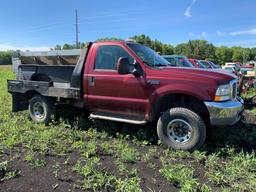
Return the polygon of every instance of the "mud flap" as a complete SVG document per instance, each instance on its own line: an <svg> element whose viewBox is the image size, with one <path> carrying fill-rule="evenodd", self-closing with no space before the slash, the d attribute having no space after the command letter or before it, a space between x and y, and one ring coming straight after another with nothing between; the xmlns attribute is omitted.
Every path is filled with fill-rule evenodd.
<svg viewBox="0 0 256 192"><path fill-rule="evenodd" d="M29 102L28 97L26 94L20 93L12 93L12 111L15 112L22 111L28 109Z"/></svg>

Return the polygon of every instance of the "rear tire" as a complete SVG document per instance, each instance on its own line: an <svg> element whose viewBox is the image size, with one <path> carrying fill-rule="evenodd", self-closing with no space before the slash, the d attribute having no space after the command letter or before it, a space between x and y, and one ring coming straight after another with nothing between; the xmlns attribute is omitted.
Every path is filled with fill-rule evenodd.
<svg viewBox="0 0 256 192"><path fill-rule="evenodd" d="M206 126L204 120L196 113L188 109L184 108L173 108L164 112L158 120L157 129L158 136L162 143L169 148L173 149L178 150L178 149L191 151L200 148L203 144L205 140L206 136Z"/></svg>
<svg viewBox="0 0 256 192"><path fill-rule="evenodd" d="M43 123L46 125L47 125L51 122L53 118L52 117L54 113L55 109L54 104L47 98L40 95L35 95L37 96L33 96L29 104L29 114L32 120L37 123Z"/></svg>

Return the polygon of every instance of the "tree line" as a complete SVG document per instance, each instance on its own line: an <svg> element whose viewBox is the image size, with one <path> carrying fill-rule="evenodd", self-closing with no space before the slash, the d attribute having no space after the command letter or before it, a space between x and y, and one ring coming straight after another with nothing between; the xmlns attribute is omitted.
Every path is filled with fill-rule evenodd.
<svg viewBox="0 0 256 192"><path fill-rule="evenodd" d="M205 40L189 40L188 42L179 44L175 46L168 44L163 43L156 39L154 40L147 36L143 34L141 35L136 35L130 38L130 39L147 46L153 49L157 52L162 55L174 55L172 54L184 55L190 58L193 58L207 60L213 60L220 64L224 64L226 62L239 62L244 63L252 60L256 60L256 48L245 48L237 46L230 47L224 46L218 46L220 47L215 46L211 43ZM58 45L53 49L63 49L76 48L76 45L65 44L62 46ZM103 41L124 40L119 38L102 38L95 41ZM82 47L88 44L83 42Z"/></svg>
<svg viewBox="0 0 256 192"><path fill-rule="evenodd" d="M0 65L5 65L13 63L12 62L12 52L10 51L1 51L0 54Z"/></svg>
<svg viewBox="0 0 256 192"><path fill-rule="evenodd" d="M162 55L171 55L173 54L184 55L190 58L214 60L220 64L224 64L226 62L230 62L230 61L243 63L252 60L256 60L256 48L245 48L237 46L232 47L222 46L218 47L209 42L205 40L189 40L188 42L179 44L175 46L168 44L162 42L156 39L154 40L147 36L143 34L141 35L136 35L130 38L131 39L137 42L145 45L153 49L157 52ZM89 43L85 42L81 42L77 45L75 44L71 44L57 45L51 50L63 50L67 49L82 48L84 47ZM0 52L0 64L11 64L11 50L6 52ZM103 41L124 40L119 38L102 38L95 41Z"/></svg>

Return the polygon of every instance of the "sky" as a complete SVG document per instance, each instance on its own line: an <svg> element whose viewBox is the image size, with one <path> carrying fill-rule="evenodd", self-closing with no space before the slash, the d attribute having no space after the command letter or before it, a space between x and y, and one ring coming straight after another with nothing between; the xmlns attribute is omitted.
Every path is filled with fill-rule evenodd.
<svg viewBox="0 0 256 192"><path fill-rule="evenodd" d="M218 46L224 45L229 46L256 47L256 0L153 0L89 0L9 0L7 1L1 1L0 10L0 50L11 50L15 49L28 50L47 50L57 44L71 43L75 43L75 10L78 10L79 41L83 42L94 41L99 38L112 37L127 39L132 36L142 34L148 35L151 39L156 39L168 44L176 45L180 43L186 42L191 39L204 39Z"/></svg>

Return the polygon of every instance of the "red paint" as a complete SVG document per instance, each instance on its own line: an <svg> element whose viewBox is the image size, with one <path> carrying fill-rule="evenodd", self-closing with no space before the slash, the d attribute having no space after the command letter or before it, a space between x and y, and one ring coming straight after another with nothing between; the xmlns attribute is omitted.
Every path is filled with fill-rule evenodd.
<svg viewBox="0 0 256 192"><path fill-rule="evenodd" d="M197 59L188 58L188 59L196 68L200 68L200 66L197 62Z"/></svg>
<svg viewBox="0 0 256 192"><path fill-rule="evenodd" d="M104 42L100 43L94 43L89 50L85 64L83 79L84 98L86 104L86 108L90 111L109 112L119 114L139 116L146 118L150 115L152 109L158 100L160 98L168 94L178 93L185 94L195 97L203 101L212 101L213 99L218 85L227 83L235 77L230 76L230 75L202 69L188 68L180 68L174 67L159 69L155 69L151 68L142 62L138 56L127 46L125 42ZM114 70L94 70L94 64L98 46L107 44L110 45L118 45L125 49L140 65L144 72L144 76L136 77L131 74L124 75L118 74L118 72ZM88 80L90 77L94 77L94 86L89 85ZM150 84L151 79L159 83Z"/></svg>

